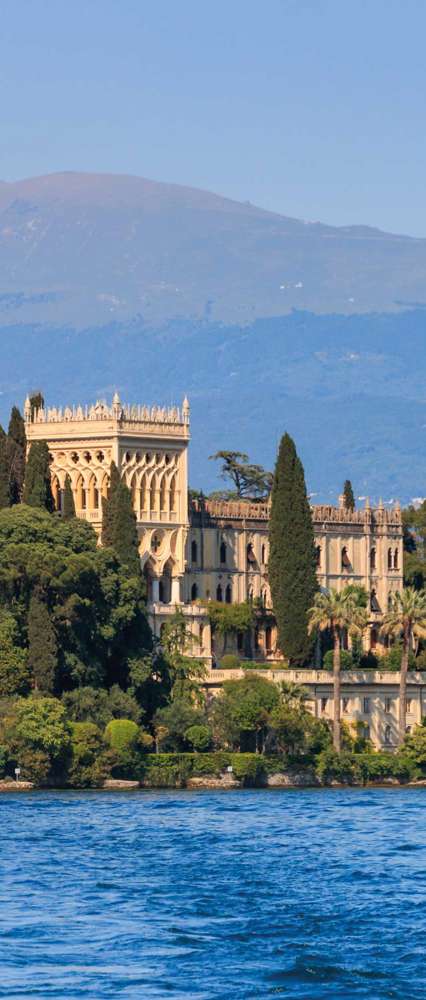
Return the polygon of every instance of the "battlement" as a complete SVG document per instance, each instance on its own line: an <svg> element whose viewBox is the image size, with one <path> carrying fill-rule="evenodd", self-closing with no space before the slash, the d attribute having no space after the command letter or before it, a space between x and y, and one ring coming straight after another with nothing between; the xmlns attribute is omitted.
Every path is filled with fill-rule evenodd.
<svg viewBox="0 0 426 1000"><path fill-rule="evenodd" d="M312 505L311 509L314 525L322 524L331 522L335 524L384 525L400 527L402 523L400 504L386 510L382 504L375 508L371 508L367 499L364 509L351 511L342 506L322 505ZM270 514L270 501L256 503L244 500L229 501L223 500L211 500L202 498L192 500L190 509L195 518L204 516L206 520L224 519L241 521L246 520L257 521L268 521Z"/></svg>
<svg viewBox="0 0 426 1000"><path fill-rule="evenodd" d="M110 406L103 400L98 400L95 404L83 406L79 405L68 406L57 408L56 407L32 409L30 399L26 399L24 409L24 417L27 425L39 425L65 423L101 422L115 420L120 426L131 425L165 425L169 427L189 428L190 412L188 400L184 399L182 407L165 407L123 404L116 392Z"/></svg>

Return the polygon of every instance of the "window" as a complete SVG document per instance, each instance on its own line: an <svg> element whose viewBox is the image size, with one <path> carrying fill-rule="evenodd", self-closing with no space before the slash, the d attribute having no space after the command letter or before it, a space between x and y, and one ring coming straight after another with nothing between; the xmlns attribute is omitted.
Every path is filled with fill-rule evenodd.
<svg viewBox="0 0 426 1000"><path fill-rule="evenodd" d="M191 562L193 563L197 563L198 552L197 551L197 544L196 540L192 540L191 545Z"/></svg>
<svg viewBox="0 0 426 1000"><path fill-rule="evenodd" d="M377 645L377 639L378 637L377 633L377 629L373 627L371 630L370 635L370 649L372 650L376 649Z"/></svg>
<svg viewBox="0 0 426 1000"><path fill-rule="evenodd" d="M237 635L237 647L238 651L242 651L244 647L244 636L243 632L238 632Z"/></svg>
<svg viewBox="0 0 426 1000"><path fill-rule="evenodd" d="M386 697L385 700L385 712L389 714L392 710L392 698L390 697Z"/></svg>
<svg viewBox="0 0 426 1000"><path fill-rule="evenodd" d="M222 586L220 584L217 586L216 595L216 599L218 602L222 602L223 598Z"/></svg>
<svg viewBox="0 0 426 1000"><path fill-rule="evenodd" d="M412 698L407 698L406 701L406 709L407 713L411 714L412 710Z"/></svg>
<svg viewBox="0 0 426 1000"><path fill-rule="evenodd" d="M265 648L267 653L270 653L272 650L272 631L271 626L266 626L265 631Z"/></svg>
<svg viewBox="0 0 426 1000"><path fill-rule="evenodd" d="M247 544L246 558L247 556L247 565L248 569L254 568L256 564L256 558L253 549L252 543Z"/></svg>
<svg viewBox="0 0 426 1000"><path fill-rule="evenodd" d="M370 726L366 723L364 723L363 728L363 734L362 734L365 739L370 739Z"/></svg>
<svg viewBox="0 0 426 1000"><path fill-rule="evenodd" d="M366 715L370 712L370 698L368 697L364 697L363 700L363 711Z"/></svg>
<svg viewBox="0 0 426 1000"><path fill-rule="evenodd" d="M198 591L197 584L195 583L194 582L191 588L191 602L196 601L196 600L198 596Z"/></svg>
<svg viewBox="0 0 426 1000"><path fill-rule="evenodd" d="M399 555L397 547L394 551L394 561L393 566L394 564L394 568L396 571L399 567Z"/></svg>
<svg viewBox="0 0 426 1000"><path fill-rule="evenodd" d="M226 585L225 598L225 602L228 604L232 603L232 589L231 584Z"/></svg>
<svg viewBox="0 0 426 1000"><path fill-rule="evenodd" d="M317 569L321 568L321 548L320 546L316 546L315 551L315 560Z"/></svg>
<svg viewBox="0 0 426 1000"><path fill-rule="evenodd" d="M262 564L265 564L266 560L266 549L265 544L262 544L261 551L261 558Z"/></svg>
<svg viewBox="0 0 426 1000"><path fill-rule="evenodd" d="M373 612L378 613L382 612L378 601L377 598L375 589L372 589L370 596L370 610Z"/></svg>
<svg viewBox="0 0 426 1000"><path fill-rule="evenodd" d="M320 704L321 712L322 713L326 712L327 708L328 699L326 697L322 697L320 700Z"/></svg>
<svg viewBox="0 0 426 1000"><path fill-rule="evenodd" d="M388 558L387 562L388 566L388 570L392 570L393 566L392 550L390 547L388 550Z"/></svg>
<svg viewBox="0 0 426 1000"><path fill-rule="evenodd" d="M343 697L342 702L342 708L343 712L347 712L348 710L349 702L349 698L347 697Z"/></svg>
<svg viewBox="0 0 426 1000"><path fill-rule="evenodd" d="M342 571L349 571L351 568L351 564L346 547L343 547L341 555L341 567Z"/></svg>
<svg viewBox="0 0 426 1000"><path fill-rule="evenodd" d="M390 745L392 741L392 732L391 727L390 725L386 725L384 733L384 741L386 745Z"/></svg>
<svg viewBox="0 0 426 1000"><path fill-rule="evenodd" d="M164 584L162 580L160 580L159 583L159 599L160 603L164 603Z"/></svg>
<svg viewBox="0 0 426 1000"><path fill-rule="evenodd" d="M410 734L412 730L412 729L411 725L407 725L405 730L406 734Z"/></svg>
<svg viewBox="0 0 426 1000"><path fill-rule="evenodd" d="M370 551L370 571L374 571L376 568L376 549L373 547Z"/></svg>
<svg viewBox="0 0 426 1000"><path fill-rule="evenodd" d="M220 546L220 561L221 565L226 564L227 559L226 544L223 540Z"/></svg>
<svg viewBox="0 0 426 1000"><path fill-rule="evenodd" d="M254 631L254 642L255 650L258 650L259 648L259 630L257 626Z"/></svg>

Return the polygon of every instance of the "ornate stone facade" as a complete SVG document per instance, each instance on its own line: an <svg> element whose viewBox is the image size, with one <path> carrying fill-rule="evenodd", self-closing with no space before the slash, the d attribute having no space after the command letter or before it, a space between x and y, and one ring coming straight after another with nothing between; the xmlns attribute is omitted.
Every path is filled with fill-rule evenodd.
<svg viewBox="0 0 426 1000"><path fill-rule="evenodd" d="M149 604L154 628L158 633L178 602L182 604L194 637L193 652L211 662L211 639L206 610L198 601L211 599L232 602L254 601L258 607L258 623L248 644L237 637L227 650L259 659L277 659L276 633L272 616L268 574L269 545L268 534L269 508L268 503L193 501L188 511L188 481L189 405L186 398L181 409L123 405L116 393L110 406L102 401L91 406L42 409L32 413L29 399L25 404L27 442L47 440L50 452L53 494L60 511L66 475L70 476L78 516L88 519L100 535L102 519L102 498L107 494L111 461L115 462L131 491L136 515L141 562L147 579ZM363 585L370 597L370 625L365 637L365 647L380 650L378 625L393 592L402 588L403 553L401 512L398 506L386 510L381 503L375 510L367 502L364 509L350 512L342 506L312 506L320 586L340 589L350 582ZM215 654L218 658L224 650L217 648Z"/></svg>

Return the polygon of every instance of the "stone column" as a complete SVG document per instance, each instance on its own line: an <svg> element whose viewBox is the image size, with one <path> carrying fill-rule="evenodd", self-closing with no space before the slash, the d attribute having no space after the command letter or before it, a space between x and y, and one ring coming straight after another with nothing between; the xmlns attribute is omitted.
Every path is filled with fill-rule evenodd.
<svg viewBox="0 0 426 1000"><path fill-rule="evenodd" d="M171 584L171 604L181 604L181 599L180 588L181 578L179 577L172 577Z"/></svg>

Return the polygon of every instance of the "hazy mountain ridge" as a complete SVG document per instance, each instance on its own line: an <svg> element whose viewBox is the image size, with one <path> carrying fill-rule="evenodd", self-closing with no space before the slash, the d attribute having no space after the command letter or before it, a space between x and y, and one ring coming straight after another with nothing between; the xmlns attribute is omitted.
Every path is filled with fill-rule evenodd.
<svg viewBox="0 0 426 1000"><path fill-rule="evenodd" d="M175 317L250 324L259 317L280 316L295 309L344 314L396 310L400 301L426 302L426 240L390 234L365 226L330 227L321 223L307 223L199 190L127 176L62 173L0 185L0 320L82 327L107 324L112 319L125 323L139 315L147 327L160 327Z"/></svg>
<svg viewBox="0 0 426 1000"><path fill-rule="evenodd" d="M335 501L344 479L351 476L357 493L387 500L399 496L405 503L410 497L426 494L426 364L424 311L420 310L398 314L346 317L337 315L323 316L301 313L257 321L249 327L228 327L221 324L174 321L155 331L137 321L77 332L72 329L51 329L12 325L2 329L2 366L0 374L0 419L5 423L11 403L21 403L29 389L42 387L51 406L110 397L117 387L125 401L166 404L179 403L187 392L191 402L191 429L190 478L193 485L209 490L217 484L214 465L207 457L219 448L237 448L248 451L252 459L272 467L280 434L286 429L293 433L304 462L310 489L320 498Z"/></svg>

